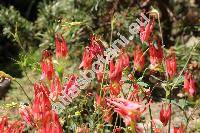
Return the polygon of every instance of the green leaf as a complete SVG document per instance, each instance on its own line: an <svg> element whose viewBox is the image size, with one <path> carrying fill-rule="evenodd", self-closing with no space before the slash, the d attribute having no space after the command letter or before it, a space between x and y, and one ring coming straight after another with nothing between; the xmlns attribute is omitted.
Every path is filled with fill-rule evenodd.
<svg viewBox="0 0 200 133"><path fill-rule="evenodd" d="M174 84L176 81L176 85L177 85L183 82L184 80L184 76L180 76L179 79L177 78L174 79ZM177 81L177 79L178 79L178 80Z"/></svg>
<svg viewBox="0 0 200 133"><path fill-rule="evenodd" d="M134 83L130 80L126 80L125 83L131 84Z"/></svg>
<svg viewBox="0 0 200 133"><path fill-rule="evenodd" d="M184 99L180 99L178 103L179 106L183 109L185 109L188 104L188 103L189 102Z"/></svg>
<svg viewBox="0 0 200 133"><path fill-rule="evenodd" d="M63 76L63 67L61 65L57 67L56 70L58 73L61 80Z"/></svg>

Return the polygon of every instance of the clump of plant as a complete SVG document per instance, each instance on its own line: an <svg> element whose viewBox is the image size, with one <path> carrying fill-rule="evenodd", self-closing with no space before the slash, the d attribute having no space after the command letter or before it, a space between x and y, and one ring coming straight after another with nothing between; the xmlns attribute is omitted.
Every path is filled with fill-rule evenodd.
<svg viewBox="0 0 200 133"><path fill-rule="evenodd" d="M83 52L82 61L79 66L80 74L65 75L68 70L66 67L69 60L69 50L66 42L63 36L57 33L54 37L55 43L55 57L51 50L46 49L42 53L40 64L42 73L38 82L34 83L34 99L30 100L28 104L19 106L19 112L22 119L14 123L7 120L6 116L1 119L0 126L3 131L22 132L24 127L28 126L31 131L57 133L63 132L63 128L67 132L71 131L76 132L105 132L106 130L117 133L120 132L142 132L150 129L151 132L161 132L165 130L181 133L186 131L190 118L186 114L186 121L181 123L177 126L171 124L172 120L173 100L172 92L179 87L181 92L185 92L185 97L194 98L197 93L197 87L193 76L191 70L187 69L188 63L191 57L191 53L182 69L178 72L176 51L172 48L165 52L161 30L155 31L156 27L161 28L159 24L159 17L158 12L154 10L149 11L149 22L145 25L140 25L138 30L140 43L133 45L131 42L127 44L127 47L111 52L112 47L101 38L95 35L91 35L89 45L85 47ZM154 95L155 90L164 90L164 96L159 98L163 101L159 114L159 119L154 119L152 115L151 104L155 102ZM145 113L149 113L150 120L146 122L141 118ZM134 51L128 52L131 47L134 47ZM196 48L197 44L192 47L192 51ZM97 78L94 80L90 80L95 75ZM86 75L85 81L81 80ZM180 108L185 112L185 108ZM144 21L140 19L141 23Z"/></svg>

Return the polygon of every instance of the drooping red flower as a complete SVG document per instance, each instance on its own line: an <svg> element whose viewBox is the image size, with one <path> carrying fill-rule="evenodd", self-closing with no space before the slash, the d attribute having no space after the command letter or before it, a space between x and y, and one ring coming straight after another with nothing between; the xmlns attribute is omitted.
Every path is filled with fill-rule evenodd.
<svg viewBox="0 0 200 133"><path fill-rule="evenodd" d="M129 67L130 66L130 62L128 53L124 52L122 52L121 54L120 52L119 59L119 60L123 61L122 62L123 69Z"/></svg>
<svg viewBox="0 0 200 133"><path fill-rule="evenodd" d="M87 46L84 50L81 64L80 64L79 68L83 68L82 67L85 69L89 69L92 65L92 62L93 58L90 52L88 47Z"/></svg>
<svg viewBox="0 0 200 133"><path fill-rule="evenodd" d="M173 48L170 48L170 52L168 56L166 58L166 66L167 72L166 70L167 75L171 78L173 78L176 73L177 66L176 59L176 55L173 50Z"/></svg>
<svg viewBox="0 0 200 133"><path fill-rule="evenodd" d="M153 30L154 26L154 20L150 20L146 26L146 27L142 25L140 27L140 38L143 44L144 41L148 42L151 34Z"/></svg>
<svg viewBox="0 0 200 133"><path fill-rule="evenodd" d="M122 77L123 66L123 62L119 57L119 59L114 65L114 62L115 61L111 60L109 65L110 65L109 77L112 82L119 82L120 81Z"/></svg>
<svg viewBox="0 0 200 133"><path fill-rule="evenodd" d="M55 34L55 38L56 52L56 56L57 58L61 58L62 56L62 58L66 57L68 53L67 44L63 36L60 37L62 38L57 37L59 36Z"/></svg>
<svg viewBox="0 0 200 133"><path fill-rule="evenodd" d="M104 46L100 43L102 42L98 41L97 37L93 35L91 35L90 38L89 50L92 58L93 58L98 55L103 53L104 49Z"/></svg>
<svg viewBox="0 0 200 133"><path fill-rule="evenodd" d="M101 95L100 97L97 93L96 95L96 104L97 106L101 106L102 100Z"/></svg>
<svg viewBox="0 0 200 133"><path fill-rule="evenodd" d="M7 116L5 116L1 118L0 121L0 130L2 133L5 132L3 131L7 129L6 128L5 126L7 125L8 120ZM5 128L6 129L4 129L4 128Z"/></svg>
<svg viewBox="0 0 200 133"><path fill-rule="evenodd" d="M58 75L57 74L51 82L51 92L52 98L51 96L52 100L54 100L55 102L55 100L59 98L57 97L61 95L62 87L60 80Z"/></svg>
<svg viewBox="0 0 200 133"><path fill-rule="evenodd" d="M127 126L131 124L131 121L135 121L139 120L141 114L140 109L142 107L141 104L140 104L137 102L130 101L122 98L116 98L114 99L107 99L107 102L115 106L114 111L118 113L123 119L126 125Z"/></svg>
<svg viewBox="0 0 200 133"><path fill-rule="evenodd" d="M195 81L192 76L188 71L186 71L184 77L184 87L185 93L186 91L189 95L190 93L190 96L194 96L195 92L196 92Z"/></svg>
<svg viewBox="0 0 200 133"><path fill-rule="evenodd" d="M51 110L51 103L49 99L49 95L50 93L46 85L42 82L40 82L40 84L35 83L34 86L34 93L35 93L34 97L33 104L30 111L28 111L32 113L33 120L35 124L35 126L39 128L41 126L39 125L38 125L42 120L44 116L44 115L46 112Z"/></svg>
<svg viewBox="0 0 200 133"><path fill-rule="evenodd" d="M133 53L134 57L134 69L137 71L142 71L143 70L145 65L145 61L144 54L140 46L138 45L137 45L134 51L134 55Z"/></svg>
<svg viewBox="0 0 200 133"><path fill-rule="evenodd" d="M76 87L78 86L78 82L77 79L79 78L75 75L71 75L67 83L63 86L64 88L64 92L68 95L78 93L73 91L77 91L73 89L73 86Z"/></svg>
<svg viewBox="0 0 200 133"><path fill-rule="evenodd" d="M97 78L97 80L100 82L104 81L103 80L103 75L104 73L100 71L98 71L96 72Z"/></svg>
<svg viewBox="0 0 200 133"><path fill-rule="evenodd" d="M176 54L175 53L171 53L170 55L166 57L166 69L167 71L166 72L169 77L172 78L175 76L177 68L176 58Z"/></svg>
<svg viewBox="0 0 200 133"><path fill-rule="evenodd" d="M10 125L7 131L7 133L23 133L23 130L25 126L22 122L17 120L18 121L16 121L12 123L10 123Z"/></svg>
<svg viewBox="0 0 200 133"><path fill-rule="evenodd" d="M95 70L98 82L102 82L103 81L104 69L105 71L104 66L104 64L102 62L98 62L100 63L96 66L95 65L96 69L96 72ZM99 68L102 67L103 66L103 68Z"/></svg>
<svg viewBox="0 0 200 133"><path fill-rule="evenodd" d="M19 113L26 123L29 125L35 126L34 123L32 114L32 110L30 106L24 106L26 105L22 106L19 108Z"/></svg>
<svg viewBox="0 0 200 133"><path fill-rule="evenodd" d="M89 69L90 68L92 64L92 60L98 55L103 53L104 47L100 41L98 41L97 37L96 37L93 35L91 35L90 38L90 42L89 46L87 46L84 50L84 51L81 64L80 64L79 68Z"/></svg>
<svg viewBox="0 0 200 133"><path fill-rule="evenodd" d="M53 63L51 58L46 58L48 59L42 59L41 63L40 61L42 73L42 79L44 78L48 78L46 79L51 80L53 77L55 73Z"/></svg>
<svg viewBox="0 0 200 133"><path fill-rule="evenodd" d="M25 126L23 125L21 121L17 121L19 120L13 122L9 121L8 120L7 116L2 116L4 117L0 118L0 133L22 133Z"/></svg>
<svg viewBox="0 0 200 133"><path fill-rule="evenodd" d="M53 55L52 51L48 49L46 49L42 51L42 60L49 59L51 59Z"/></svg>
<svg viewBox="0 0 200 133"><path fill-rule="evenodd" d="M162 63L163 55L163 49L161 43L161 41L158 37L157 40L155 44L153 44L150 40L149 44L149 48L150 62L153 67L154 68Z"/></svg>
<svg viewBox="0 0 200 133"><path fill-rule="evenodd" d="M62 131L62 129L58 119L58 115L52 110L51 103L49 99L50 93L46 85L42 82L38 83L40 84L36 83L34 85L34 96L33 105L31 106L24 106L20 107L19 112L22 118L30 125L31 125L37 129L39 133L47 133L45 132L52 133L56 132L61 133ZM56 80L51 82L54 84L59 84L54 86L59 86L59 89L56 90L59 90L60 88L59 81L58 76ZM56 91L55 87L54 90Z"/></svg>
<svg viewBox="0 0 200 133"><path fill-rule="evenodd" d="M49 111L45 113L44 118L42 121L42 127L41 129L42 133L62 133L62 128L59 121L58 115L53 111Z"/></svg>
<svg viewBox="0 0 200 133"><path fill-rule="evenodd" d="M160 120L163 124L163 126L166 126L171 116L171 104L168 105L168 109L166 110L164 110L163 105L162 103L162 107L160 111Z"/></svg>
<svg viewBox="0 0 200 133"><path fill-rule="evenodd" d="M174 129L173 133L184 133L184 127L182 123L181 122L181 126L179 127L174 127Z"/></svg>
<svg viewBox="0 0 200 133"><path fill-rule="evenodd" d="M37 124L42 121L43 118L45 113L46 113L46 112L51 110L51 104L48 98L44 92L39 92L34 99L33 104L32 111L34 120ZM39 126L38 124L37 126Z"/></svg>
<svg viewBox="0 0 200 133"><path fill-rule="evenodd" d="M37 83L34 84L34 96L36 97L38 93L43 92L45 95L46 93L47 98L49 96L50 92L48 88L45 84L45 83L41 81L39 84Z"/></svg>

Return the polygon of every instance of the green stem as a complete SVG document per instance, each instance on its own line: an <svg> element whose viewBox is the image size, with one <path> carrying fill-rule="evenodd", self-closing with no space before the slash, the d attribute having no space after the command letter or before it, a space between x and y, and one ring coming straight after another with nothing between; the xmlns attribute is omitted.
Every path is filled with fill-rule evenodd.
<svg viewBox="0 0 200 133"><path fill-rule="evenodd" d="M131 121L131 125L132 133L136 133L135 122L136 121Z"/></svg>
<svg viewBox="0 0 200 133"><path fill-rule="evenodd" d="M152 123L153 121L152 122L153 117L152 119L152 113L150 103L149 105L149 110L150 120L151 124L150 122L151 128L151 133L153 133L153 127Z"/></svg>
<svg viewBox="0 0 200 133"><path fill-rule="evenodd" d="M15 79L14 81L18 84L23 92L26 96L30 103L32 104L31 100L25 91L21 84Z"/></svg>
<svg viewBox="0 0 200 133"><path fill-rule="evenodd" d="M26 69L25 67L24 71L27 78L32 85L34 84L30 79L27 73Z"/></svg>
<svg viewBox="0 0 200 133"><path fill-rule="evenodd" d="M168 133L170 133L171 125L171 116L172 112L171 112L169 120L168 131ZM171 90L170 88L169 100L169 104L171 104Z"/></svg>
<svg viewBox="0 0 200 133"><path fill-rule="evenodd" d="M193 111L188 117L186 121L187 122L186 125L185 130L186 132L189 124L189 122L195 112L199 109L200 105L200 104L196 104L198 105L194 105L196 106Z"/></svg>

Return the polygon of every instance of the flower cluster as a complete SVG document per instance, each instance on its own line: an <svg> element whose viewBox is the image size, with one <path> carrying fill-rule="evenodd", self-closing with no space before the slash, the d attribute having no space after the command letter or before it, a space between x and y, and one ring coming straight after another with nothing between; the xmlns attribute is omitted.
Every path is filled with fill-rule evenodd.
<svg viewBox="0 0 200 133"><path fill-rule="evenodd" d="M45 132L52 133L56 132L61 133L62 131L62 127L59 121L59 117L57 113L53 108L50 100L55 101L59 100L60 94L61 96L62 91L66 91L66 87L62 86L61 81L58 75L55 70L55 68L53 62L53 55L51 51L49 50L44 50L42 53L41 65L42 75L41 80L39 83L35 83L34 86L34 96L33 103L30 103L30 105L23 105L19 108L19 112L21 116L28 125L34 127L32 128L36 128L38 132L45 133ZM55 35L56 53L56 55L57 59L66 57L68 52L67 48L67 44L62 36L61 37L62 39L59 38L58 35ZM45 82L50 83L49 87L47 86Z"/></svg>
<svg viewBox="0 0 200 133"><path fill-rule="evenodd" d="M8 117L6 116L4 116L0 118L0 132L2 133L6 133L4 132L9 133L22 133L25 126L21 121L13 121L15 122L8 121Z"/></svg>
<svg viewBox="0 0 200 133"><path fill-rule="evenodd" d="M76 97L81 93L81 89L88 89L96 74L98 86L96 88L96 94L92 93L93 97L95 94L94 114L97 113L102 115L102 122L100 123L111 123L117 119L113 117L116 115L123 119L125 126L130 126L132 132L143 132L143 130L138 123L141 122L141 116L147 112L148 107L151 112L150 107L153 102L152 97L152 93L155 86L152 87L144 82L143 78L147 69L147 75L152 72L158 72L167 82L171 82L175 79L177 71L176 52L171 48L169 53L164 59L164 50L161 38L157 35L153 35L153 31L156 24L156 18L147 18L143 13L141 19L137 19L138 24L132 23L129 30L132 35L139 33L141 43L143 44L144 42L148 45L146 49L139 44L134 45L133 55L126 51L125 46L131 45L131 42L118 32L119 39L115 40L108 48L104 47L101 39L94 35L90 35L90 44L84 48L81 62L79 66L80 71L80 75L71 74L68 78L68 82L62 79L63 75L60 76L60 73L56 72L56 65L53 61L54 58L53 53L49 50L44 50L42 53L42 58L40 62L42 74L40 81L34 84L34 98L32 103L20 106L19 111L22 119L32 128L37 129L37 132L42 133L62 133L62 125L59 121L59 117L58 113L66 108L72 101ZM55 34L56 58L59 61L65 62L68 55L67 43L62 35L60 36ZM24 125L20 120L10 124L7 117L0 118L0 132L23 132ZM166 127L171 119L172 111L172 104L170 99L170 102L163 103L160 111L159 120L162 124L162 128ZM190 96L194 96L196 92L195 81L192 75L189 71L186 71L184 77L184 91L188 93ZM161 128L158 127L154 119L151 117L151 128L157 133L161 132ZM184 133L184 126L182 123L180 127L174 127L174 133ZM88 126L83 126L76 129L77 132L89 132ZM113 128L113 132L121 132L122 128L118 125ZM170 84L165 86L165 92L172 88L173 88ZM171 96L171 89L168 95L166 93L166 98ZM120 47L116 45L120 43ZM141 75L140 74L144 71L145 72Z"/></svg>
<svg viewBox="0 0 200 133"><path fill-rule="evenodd" d="M19 110L19 112L24 120L31 126L32 126L38 129L38 132L47 132L52 133L56 132L60 133L62 132L62 128L59 122L59 118L55 111L52 110L51 103L49 99L49 95L50 93L47 87L48 86L45 86L43 82L38 83L40 84L35 83L34 88L35 93L34 97L33 104L32 106L22 106Z"/></svg>

